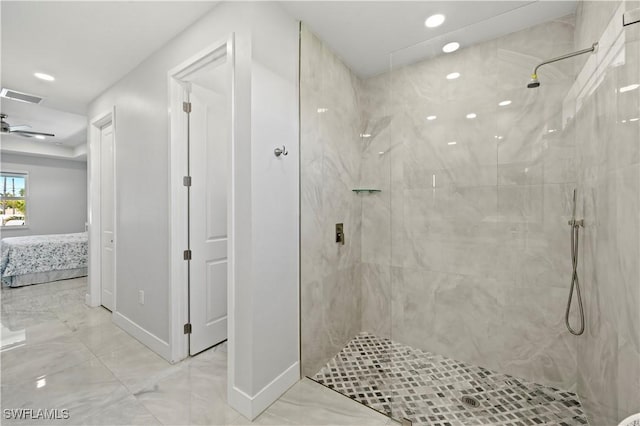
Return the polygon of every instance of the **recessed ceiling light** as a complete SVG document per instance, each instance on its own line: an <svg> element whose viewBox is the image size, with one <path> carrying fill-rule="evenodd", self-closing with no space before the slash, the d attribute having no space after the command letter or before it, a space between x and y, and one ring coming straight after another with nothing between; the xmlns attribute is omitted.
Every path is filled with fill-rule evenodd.
<svg viewBox="0 0 640 426"><path fill-rule="evenodd" d="M324 113L328 111L330 109L326 108L317 108L317 112L320 113Z"/></svg>
<svg viewBox="0 0 640 426"><path fill-rule="evenodd" d="M371 134L365 133L361 133L360 136L362 138L367 138L371 137Z"/></svg>
<svg viewBox="0 0 640 426"><path fill-rule="evenodd" d="M622 93L629 91L634 90L640 87L640 84L632 84L630 85L619 88L619 92Z"/></svg>
<svg viewBox="0 0 640 426"><path fill-rule="evenodd" d="M446 78L450 80L456 79L460 77L460 73L458 72L454 72L447 75Z"/></svg>
<svg viewBox="0 0 640 426"><path fill-rule="evenodd" d="M36 135L34 136L36 139L43 140L45 139L45 136L41 135Z"/></svg>
<svg viewBox="0 0 640 426"><path fill-rule="evenodd" d="M640 118L636 117L636 118L629 119L629 122L633 122L638 121L640 120Z"/></svg>
<svg viewBox="0 0 640 426"><path fill-rule="evenodd" d="M425 22L425 26L429 28L434 28L440 26L445 20L445 16L441 14L434 14L426 19Z"/></svg>
<svg viewBox="0 0 640 426"><path fill-rule="evenodd" d="M35 75L34 76L40 79L47 81L54 81L55 79L54 77L48 74L37 72L33 74Z"/></svg>
<svg viewBox="0 0 640 426"><path fill-rule="evenodd" d="M510 100L506 100L502 101L497 105L502 106L506 106L511 104L513 102Z"/></svg>
<svg viewBox="0 0 640 426"><path fill-rule="evenodd" d="M471 119L473 119L477 117L477 114L473 113L470 113L466 115L466 118Z"/></svg>
<svg viewBox="0 0 640 426"><path fill-rule="evenodd" d="M455 51L459 49L460 45L459 43L455 42L451 42L443 46L442 51L446 53L450 53Z"/></svg>
<svg viewBox="0 0 640 426"><path fill-rule="evenodd" d="M455 141L450 141L452 142L448 142L448 145L455 145L458 143Z"/></svg>
<svg viewBox="0 0 640 426"><path fill-rule="evenodd" d="M430 121L434 120L438 117L435 115L429 115L431 116L427 116L426 119Z"/></svg>

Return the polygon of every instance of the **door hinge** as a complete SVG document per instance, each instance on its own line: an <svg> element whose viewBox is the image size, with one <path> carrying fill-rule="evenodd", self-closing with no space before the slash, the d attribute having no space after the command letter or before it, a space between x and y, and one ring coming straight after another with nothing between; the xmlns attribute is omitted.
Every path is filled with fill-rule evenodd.
<svg viewBox="0 0 640 426"><path fill-rule="evenodd" d="M190 249L186 250L184 250L183 255L183 259L186 260L191 260L192 258L192 253Z"/></svg>
<svg viewBox="0 0 640 426"><path fill-rule="evenodd" d="M192 179L191 176L184 176L183 179L183 186L188 187L190 187L192 183Z"/></svg>
<svg viewBox="0 0 640 426"><path fill-rule="evenodd" d="M184 334L191 334L192 332L192 325L189 323L188 323L184 325Z"/></svg>
<svg viewBox="0 0 640 426"><path fill-rule="evenodd" d="M183 111L186 113L190 113L192 109L192 104L189 102L183 102Z"/></svg>

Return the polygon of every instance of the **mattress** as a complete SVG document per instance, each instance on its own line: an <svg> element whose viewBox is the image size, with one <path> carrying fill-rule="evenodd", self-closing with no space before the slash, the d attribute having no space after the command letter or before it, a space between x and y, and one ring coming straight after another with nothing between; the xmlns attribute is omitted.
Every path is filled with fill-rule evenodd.
<svg viewBox="0 0 640 426"><path fill-rule="evenodd" d="M81 233L45 235L6 238L2 239L1 244L0 274L5 285L18 286L35 283L30 279L20 279L20 277L62 277L69 278L85 271L85 276L88 263L88 239L87 232ZM67 273L47 274L53 271L67 271Z"/></svg>

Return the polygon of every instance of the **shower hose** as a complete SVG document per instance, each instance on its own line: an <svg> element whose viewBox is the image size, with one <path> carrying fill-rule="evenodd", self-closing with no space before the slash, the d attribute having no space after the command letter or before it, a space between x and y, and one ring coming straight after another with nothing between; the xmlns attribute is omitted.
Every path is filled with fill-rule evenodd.
<svg viewBox="0 0 640 426"><path fill-rule="evenodd" d="M579 225L574 220L571 226L571 254L573 271L572 274L572 278L565 316L565 321L567 329L574 335L579 335L583 334L585 327L585 323L583 306L579 281L577 270L578 266L578 259ZM574 288L577 296L579 313L580 325L578 330L573 329L569 320L573 296Z"/></svg>

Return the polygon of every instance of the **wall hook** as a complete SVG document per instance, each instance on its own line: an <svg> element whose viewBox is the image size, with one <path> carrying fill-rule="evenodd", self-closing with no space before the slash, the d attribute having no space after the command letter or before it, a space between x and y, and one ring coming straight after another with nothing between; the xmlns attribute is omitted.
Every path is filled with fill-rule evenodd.
<svg viewBox="0 0 640 426"><path fill-rule="evenodd" d="M288 152L285 146L283 144L282 148L278 148L280 147L274 149L274 153L276 157L280 157L282 155L286 156L287 154L288 156Z"/></svg>

